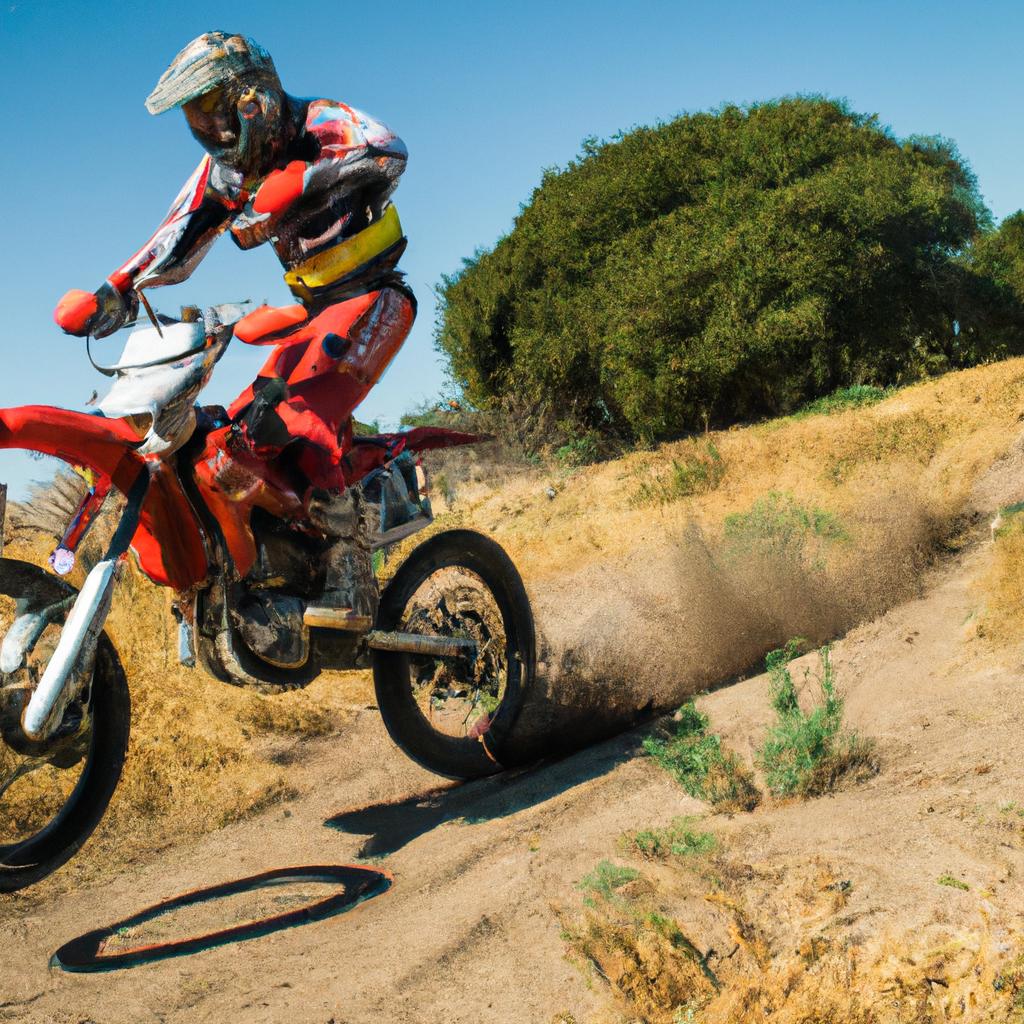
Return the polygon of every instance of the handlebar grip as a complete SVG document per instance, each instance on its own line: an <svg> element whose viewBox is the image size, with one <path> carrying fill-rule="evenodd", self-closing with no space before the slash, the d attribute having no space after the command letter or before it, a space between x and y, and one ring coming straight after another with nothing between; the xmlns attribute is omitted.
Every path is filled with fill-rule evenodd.
<svg viewBox="0 0 1024 1024"><path fill-rule="evenodd" d="M67 333L72 335L81 336L87 333L89 322L98 310L98 301L95 293L74 289L67 292L59 301L54 312L54 319L58 326Z"/></svg>

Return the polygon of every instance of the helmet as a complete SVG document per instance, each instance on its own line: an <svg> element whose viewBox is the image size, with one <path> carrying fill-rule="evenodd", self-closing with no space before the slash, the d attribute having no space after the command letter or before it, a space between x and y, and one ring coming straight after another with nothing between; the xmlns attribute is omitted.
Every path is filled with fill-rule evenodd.
<svg viewBox="0 0 1024 1024"><path fill-rule="evenodd" d="M287 125L284 113L284 94L270 55L252 39L215 30L197 37L181 51L161 77L146 101L146 108L154 114L182 106L192 134L215 160L247 175L263 173L270 169L286 142Z"/></svg>

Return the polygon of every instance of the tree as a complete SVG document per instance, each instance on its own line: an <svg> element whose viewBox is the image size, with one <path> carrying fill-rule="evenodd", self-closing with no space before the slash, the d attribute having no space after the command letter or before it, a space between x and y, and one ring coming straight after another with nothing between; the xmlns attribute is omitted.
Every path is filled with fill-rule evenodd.
<svg viewBox="0 0 1024 1024"><path fill-rule="evenodd" d="M895 384L941 366L962 365L1023 344L1024 331L1011 323L989 347L972 311L990 281L990 272L972 262L971 243L992 226L973 177L952 143L940 138L897 139L873 117L852 113L843 103L819 97L799 97L684 116L599 143L592 139L566 168L547 170L507 236L442 281L436 339L468 401L485 408L511 401L546 407L578 428L641 441L663 440L699 428L783 412L850 383ZM1005 272L1004 299L1024 280L1024 258L1017 256L1016 270ZM1019 238L1006 236L1006 249L1018 252ZM986 260L1010 259L984 249Z"/></svg>

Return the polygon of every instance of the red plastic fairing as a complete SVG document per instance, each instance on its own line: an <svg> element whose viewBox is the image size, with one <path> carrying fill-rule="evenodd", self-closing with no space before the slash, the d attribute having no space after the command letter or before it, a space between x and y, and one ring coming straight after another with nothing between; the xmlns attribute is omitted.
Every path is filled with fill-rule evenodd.
<svg viewBox="0 0 1024 1024"><path fill-rule="evenodd" d="M207 577L208 563L206 543L193 509L176 476L166 464L150 462L151 482L141 513L141 520L132 542L140 567L153 582L183 591L203 581Z"/></svg>
<svg viewBox="0 0 1024 1024"><path fill-rule="evenodd" d="M0 448L23 448L48 454L74 465L84 465L111 479L115 487L126 494L144 465L144 459L133 448L140 441L135 431L124 421L47 406L28 406L0 410Z"/></svg>
<svg viewBox="0 0 1024 1024"><path fill-rule="evenodd" d="M355 443L342 460L342 465L346 486L355 485L374 470L384 465L402 451L401 442L397 447L389 444L371 442L365 443ZM387 435L374 440L385 441Z"/></svg>
<svg viewBox="0 0 1024 1024"><path fill-rule="evenodd" d="M493 440L493 435L480 435L456 431L441 427L427 426L420 426L398 435L405 439L405 447L412 451L421 451L465 445L482 443Z"/></svg>
<svg viewBox="0 0 1024 1024"><path fill-rule="evenodd" d="M284 332L292 329L305 322L309 317L308 311L302 306L297 304L284 307L273 307L263 305L249 313L236 324L233 331L234 337L248 344L263 345L278 343L278 336Z"/></svg>
<svg viewBox="0 0 1024 1024"><path fill-rule="evenodd" d="M28 406L0 410L0 448L19 448L37 451L57 457L73 465L87 466L110 480L123 493L127 493L141 471L147 470L147 461L134 449L140 438L125 421L46 406ZM151 485L142 509L140 525L132 541L143 570L157 583L185 590L205 578L207 568L205 545L194 512L171 472L162 464L150 463Z"/></svg>

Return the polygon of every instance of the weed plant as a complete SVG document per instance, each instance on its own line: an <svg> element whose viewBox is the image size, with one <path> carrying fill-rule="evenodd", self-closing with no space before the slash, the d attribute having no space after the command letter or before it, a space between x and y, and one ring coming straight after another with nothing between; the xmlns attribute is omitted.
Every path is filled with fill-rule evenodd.
<svg viewBox="0 0 1024 1024"><path fill-rule="evenodd" d="M594 906L594 898L598 897L605 900L614 900L619 889L640 876L638 871L628 867L617 865L607 860L603 860L597 864L594 870L582 878L576 887L585 894L584 903L588 906Z"/></svg>
<svg viewBox="0 0 1024 1024"><path fill-rule="evenodd" d="M630 1019L652 1024L673 1024L677 1020L692 1020L687 1011L704 1006L720 989L720 982L708 964L708 957L689 939L666 906L657 897L657 886L638 872L603 861L577 885L583 891L586 910L582 920L564 922L562 934L572 960L585 969L592 969L610 988L630 1012Z"/></svg>
<svg viewBox="0 0 1024 1024"><path fill-rule="evenodd" d="M657 504L668 504L686 497L715 490L724 478L726 466L718 448L708 439L698 446L696 451L685 455L681 458L673 458L668 469L660 473L652 480L642 482L629 502L635 507Z"/></svg>
<svg viewBox="0 0 1024 1024"><path fill-rule="evenodd" d="M554 449L553 455L557 463L565 468L577 468L598 461L602 455L599 441L593 434L584 434L580 436L572 436L563 444Z"/></svg>
<svg viewBox="0 0 1024 1024"><path fill-rule="evenodd" d="M862 780L878 771L873 742L843 727L843 698L837 693L829 646L820 649L821 671L817 680L821 699L811 710L805 711L800 707L794 682L788 665L799 652L801 640L791 640L784 648L771 652L766 659L772 706L776 714L776 720L757 756L769 789L775 795L809 797L833 791L845 779ZM811 675L807 669L805 680Z"/></svg>
<svg viewBox="0 0 1024 1024"><path fill-rule="evenodd" d="M890 396L895 389L862 384L855 384L835 391L830 394L809 403L792 414L792 418L799 419L814 415L831 415L851 409L873 405Z"/></svg>
<svg viewBox="0 0 1024 1024"><path fill-rule="evenodd" d="M681 707L672 721L666 737L649 737L644 740L644 750L681 785L688 795L707 802L724 811L752 810L759 802L760 796L749 771L734 753L723 749L720 737L708 731L708 718L690 701Z"/></svg>
<svg viewBox="0 0 1024 1024"><path fill-rule="evenodd" d="M811 548L821 548L824 544L849 541L849 534L837 516L821 508L803 506L791 493L772 491L764 497L757 499L748 511L730 514L725 518L724 529L727 553L734 558L754 556L784 557L798 561L810 560L815 566L822 567L820 549L816 558L810 555Z"/></svg>
<svg viewBox="0 0 1024 1024"><path fill-rule="evenodd" d="M668 827L640 830L624 834L621 839L621 845L627 852L635 852L650 860L666 859L671 856L683 857L692 856L700 856L711 853L717 846L715 837L710 833L697 830L694 826L697 819L690 816L676 817Z"/></svg>

